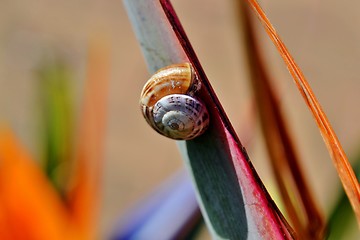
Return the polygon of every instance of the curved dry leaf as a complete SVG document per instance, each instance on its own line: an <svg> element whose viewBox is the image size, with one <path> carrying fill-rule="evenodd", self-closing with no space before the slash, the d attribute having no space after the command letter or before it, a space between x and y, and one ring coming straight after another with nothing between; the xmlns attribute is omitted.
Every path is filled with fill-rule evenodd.
<svg viewBox="0 0 360 240"><path fill-rule="evenodd" d="M251 7L257 15L265 28L269 36L277 48L280 54L287 66L305 102L312 113L320 131L337 171L346 193L357 217L358 223L360 226L360 186L355 174L341 145L325 114L322 109L311 88L302 72L294 60L267 17L256 0L248 0Z"/></svg>

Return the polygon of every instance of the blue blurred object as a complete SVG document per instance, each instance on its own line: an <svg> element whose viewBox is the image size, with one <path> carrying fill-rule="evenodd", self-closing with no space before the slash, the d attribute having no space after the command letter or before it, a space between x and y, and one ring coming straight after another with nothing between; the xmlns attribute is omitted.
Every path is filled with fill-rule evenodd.
<svg viewBox="0 0 360 240"><path fill-rule="evenodd" d="M193 230L202 217L195 197L195 193L189 177L184 170L177 173L164 183L146 198L136 205L124 216L120 219L120 223L111 239L116 240L163 240L183 238Z"/></svg>

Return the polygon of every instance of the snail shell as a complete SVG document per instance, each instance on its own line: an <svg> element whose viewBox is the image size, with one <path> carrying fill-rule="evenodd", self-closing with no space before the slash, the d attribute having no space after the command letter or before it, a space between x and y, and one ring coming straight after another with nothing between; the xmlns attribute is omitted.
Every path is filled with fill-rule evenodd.
<svg viewBox="0 0 360 240"><path fill-rule="evenodd" d="M209 124L209 114L204 104L199 100L193 97L194 93L198 90L200 86L195 76L193 69L189 63L184 63L169 66L161 69L150 78L145 85L141 93L140 102L141 109L145 119L159 133L170 138L180 140L190 140L202 134L206 129Z"/></svg>

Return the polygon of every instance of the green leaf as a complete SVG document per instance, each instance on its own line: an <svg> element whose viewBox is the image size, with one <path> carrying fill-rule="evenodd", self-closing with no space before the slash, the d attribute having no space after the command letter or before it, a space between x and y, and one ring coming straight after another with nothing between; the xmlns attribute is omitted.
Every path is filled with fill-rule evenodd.
<svg viewBox="0 0 360 240"><path fill-rule="evenodd" d="M338 200L334 208L330 214L329 219L329 235L328 239L330 240L345 239L349 237L348 234L350 229L356 229L357 235L359 234L359 230L356 223L356 218L349 201L343 189L341 189L341 193L339 195ZM358 178L360 177L360 155L358 154L353 168Z"/></svg>
<svg viewBox="0 0 360 240"><path fill-rule="evenodd" d="M253 167L244 149L234 131L201 66L169 1L149 0L124 0L125 5L147 62L149 71L153 73L160 68L175 63L190 62L201 82L201 88L196 94L207 106L210 116L210 127L202 136L189 141L178 141L179 148L185 163L193 178L196 188L199 204L207 225L214 239L292 239L294 234L270 197Z"/></svg>
<svg viewBox="0 0 360 240"><path fill-rule="evenodd" d="M63 193L66 183L69 172L72 142L73 138L72 134L73 128L72 124L73 120L72 105L72 100L70 92L70 75L67 67L62 60L54 60L48 59L45 64L41 65L38 71L39 87L38 86L39 102L41 113L40 124L42 132L42 138L40 142L44 169L48 177L57 189Z"/></svg>

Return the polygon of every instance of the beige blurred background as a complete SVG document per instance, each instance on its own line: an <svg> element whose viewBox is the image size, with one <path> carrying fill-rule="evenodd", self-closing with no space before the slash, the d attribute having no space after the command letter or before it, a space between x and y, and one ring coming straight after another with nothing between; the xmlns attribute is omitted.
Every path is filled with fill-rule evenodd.
<svg viewBox="0 0 360 240"><path fill-rule="evenodd" d="M138 98L143 84L149 76L137 42L133 33L121 0L65 0L61 1L47 0L2 0L0 10L0 121L10 122L16 132L33 153L37 156L36 133L39 128L36 121L35 69L46 54L50 52L59 54L67 60L74 72L74 91L78 105L85 76L88 40L99 33L110 40L112 52L111 61L112 65L108 106L108 121L106 141L102 196L103 200L100 216L100 236L105 239L112 231L118 218L130 207L183 165L174 141L163 138L147 126L139 111ZM276 0L272 1L262 1L262 5L298 63L303 70L329 117L350 158L360 151L360 110L359 106L360 78L360 13L360 2L353 1L347 5L340 1L296 1ZM174 0L173 2L188 35L212 84L240 137L246 129L251 101L240 34L242 30L237 27L233 1L199 0ZM335 201L339 183L332 164L316 127L285 67L271 43L259 28L270 71L274 76L283 108L286 112L304 162L304 168L323 209L327 212ZM247 151L265 183L271 190L273 186L259 129L255 123L254 137Z"/></svg>

